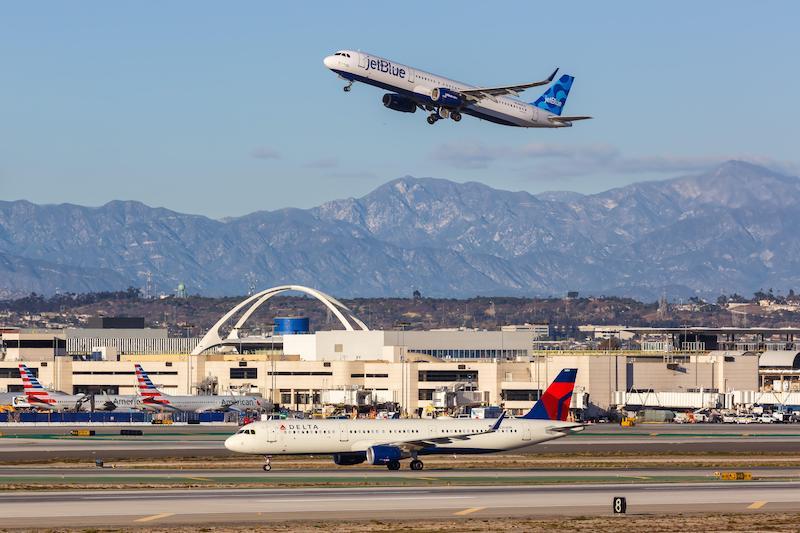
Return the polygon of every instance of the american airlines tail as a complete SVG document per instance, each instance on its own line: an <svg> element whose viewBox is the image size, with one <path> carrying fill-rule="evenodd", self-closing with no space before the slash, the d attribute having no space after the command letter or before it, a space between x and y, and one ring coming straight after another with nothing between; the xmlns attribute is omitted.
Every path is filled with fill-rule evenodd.
<svg viewBox="0 0 800 533"><path fill-rule="evenodd" d="M142 403L147 406L160 406L169 407L169 402L164 394L162 394L149 377L140 364L136 363L135 368L139 392L139 394L142 398Z"/></svg>
<svg viewBox="0 0 800 533"><path fill-rule="evenodd" d="M550 86L546 92L535 101L530 103L535 106L558 116L561 115L574 79L574 76L562 75L557 82Z"/></svg>
<svg viewBox="0 0 800 533"><path fill-rule="evenodd" d="M544 420L566 421L568 414L577 373L577 369L563 369L527 414L521 417L525 419Z"/></svg>
<svg viewBox="0 0 800 533"><path fill-rule="evenodd" d="M25 364L19 364L20 375L23 381L24 392L28 400L37 404L56 404L55 400L51 397L50 393L42 386L38 380L32 373Z"/></svg>

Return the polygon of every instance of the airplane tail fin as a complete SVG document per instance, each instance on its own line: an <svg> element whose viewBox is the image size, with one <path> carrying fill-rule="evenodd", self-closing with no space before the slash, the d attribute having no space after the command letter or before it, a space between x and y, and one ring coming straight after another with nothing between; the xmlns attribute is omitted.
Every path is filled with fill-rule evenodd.
<svg viewBox="0 0 800 533"><path fill-rule="evenodd" d="M563 369L554 380L529 412L521 418L529 419L563 421L566 421L568 413L578 369Z"/></svg>
<svg viewBox="0 0 800 533"><path fill-rule="evenodd" d="M28 367L24 364L19 364L20 377L23 379L23 389L25 394L29 399L33 399L43 401L47 403L50 398L50 394L40 383Z"/></svg>
<svg viewBox="0 0 800 533"><path fill-rule="evenodd" d="M562 75L554 84L550 86L546 92L531 104L556 115L561 115L564 106L574 79L574 76Z"/></svg>
<svg viewBox="0 0 800 533"><path fill-rule="evenodd" d="M161 396L160 392L139 363L135 364L136 374L140 395L144 397L150 397L152 398Z"/></svg>

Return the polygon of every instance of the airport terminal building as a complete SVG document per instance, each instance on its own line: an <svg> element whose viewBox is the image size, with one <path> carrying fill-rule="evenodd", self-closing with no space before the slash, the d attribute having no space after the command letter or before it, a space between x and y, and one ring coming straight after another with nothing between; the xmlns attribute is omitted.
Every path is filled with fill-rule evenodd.
<svg viewBox="0 0 800 533"><path fill-rule="evenodd" d="M793 330L682 328L678 329L616 328L616 334L636 341L635 349L601 351L573 349L551 344L543 351L539 342L548 330L547 325L508 326L492 331L455 329L423 331L371 330L339 309L345 329L311 332L307 319L279 316L272 336L247 337L241 320L224 337L216 326L202 339L168 338L165 330L120 327L38 331L6 329L0 332L0 392L22 392L18 363L24 360L44 386L70 393L103 394L134 394L136 390L134 364L139 362L166 394L257 393L279 405L306 412L325 405L366 407L391 404L408 413L424 411L451 412L480 405L501 405L513 412L526 411L563 367L579 369L572 407L591 414L617 409L661 408L670 409L730 408L751 404L800 405L800 350L796 349Z"/></svg>

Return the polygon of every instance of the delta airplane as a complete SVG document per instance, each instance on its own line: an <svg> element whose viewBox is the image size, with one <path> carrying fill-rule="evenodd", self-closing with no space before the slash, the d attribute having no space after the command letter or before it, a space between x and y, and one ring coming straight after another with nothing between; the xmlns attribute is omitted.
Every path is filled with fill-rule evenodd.
<svg viewBox="0 0 800 533"><path fill-rule="evenodd" d="M23 387L27 402L31 406L37 408L42 408L59 412L68 410L75 411L80 411L85 404L90 400L89 396L82 394L72 395L57 391L50 391L44 388L25 364L19 364L20 375L23 381Z"/></svg>
<svg viewBox="0 0 800 533"><path fill-rule="evenodd" d="M221 396L217 395L168 395L159 391L140 364L136 364L135 368L139 391L139 401L137 407L152 411L176 411L201 412L215 410L243 410L248 409L263 410L268 402L261 397L240 395Z"/></svg>
<svg viewBox="0 0 800 533"><path fill-rule="evenodd" d="M372 465L384 465L390 470L398 470L402 459L411 458L410 466L411 470L423 470L423 464L418 456L436 454L481 454L511 450L559 438L583 430L583 424L566 422L578 369L563 369L529 412L520 418L505 419L505 413L495 420L441 419L428 420L416 419L377 420L365 419L341 420L271 420L254 422L243 427L225 441L225 448L238 453L264 455L266 462L262 469L271 471L271 455L305 454L324 455L331 454L336 465L354 465L366 462Z"/></svg>
<svg viewBox="0 0 800 533"><path fill-rule="evenodd" d="M480 87L472 86L373 55L351 50L342 50L324 58L323 62L326 67L348 81L343 91L349 92L354 82L358 81L390 91L382 97L384 106L395 111L413 113L419 108L431 112L426 121L432 125L441 119L451 118L455 122L461 121L462 113L503 125L533 128L554 128L571 127L573 122L593 118L589 116L562 116L562 111L575 77L563 75L543 94L535 101L527 103L517 98L521 92L529 88L551 84L555 78L558 68L545 80L516 85L492 87Z"/></svg>

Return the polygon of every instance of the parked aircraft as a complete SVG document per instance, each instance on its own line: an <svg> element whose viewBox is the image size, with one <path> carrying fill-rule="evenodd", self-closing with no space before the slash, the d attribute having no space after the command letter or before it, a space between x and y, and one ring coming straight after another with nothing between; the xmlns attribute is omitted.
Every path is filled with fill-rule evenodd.
<svg viewBox="0 0 800 533"><path fill-rule="evenodd" d="M17 393L12 392L8 393L0 393L0 412L4 411L31 407L30 403L28 403L26 395L23 393Z"/></svg>
<svg viewBox="0 0 800 533"><path fill-rule="evenodd" d="M563 75L543 94L536 100L528 103L517 98L521 92L527 89L552 83L555 78L558 68L545 80L515 85L492 87L481 87L473 86L366 53L350 50L342 50L324 58L323 62L326 67L348 81L343 91L349 92L354 82L358 81L390 91L383 96L383 106L396 111L414 113L419 108L430 111L427 122L432 125L441 119L450 118L456 122L461 121L462 113L503 125L534 128L554 128L571 127L573 122L593 118L589 116L564 116L562 112L574 80L573 76Z"/></svg>
<svg viewBox="0 0 800 533"><path fill-rule="evenodd" d="M138 407L153 411L183 411L196 412L228 410L264 410L267 406L268 402L261 397L244 395L168 395L161 392L153 383L140 364L135 364L138 387L139 388Z"/></svg>
<svg viewBox="0 0 800 533"><path fill-rule="evenodd" d="M264 471L271 470L271 455L299 454L332 455L336 465L353 465L366 462L372 465L385 465L390 470L399 470L401 460L409 458L411 470L421 470L424 465L418 456L434 454L480 454L511 450L563 437L583 429L584 425L566 421L578 369L563 369L529 412L520 418L505 419L505 413L495 420L452 419L346 420L277 420L259 421L246 425L224 442L227 449L240 453L265 455Z"/></svg>
<svg viewBox="0 0 800 533"><path fill-rule="evenodd" d="M23 381L24 392L28 403L33 407L47 409L55 411L80 411L85 404L90 400L89 396L82 394L73 395L58 391L50 391L44 388L37 379L31 372L25 364L19 364L20 374Z"/></svg>

